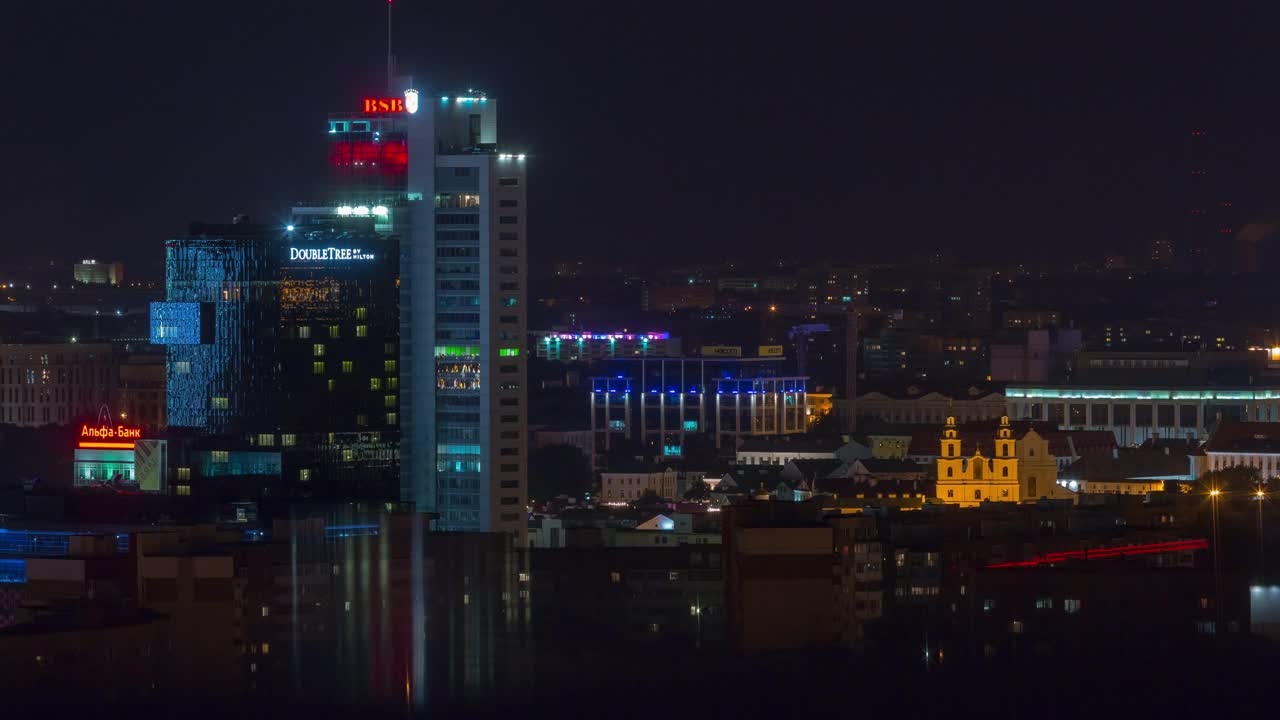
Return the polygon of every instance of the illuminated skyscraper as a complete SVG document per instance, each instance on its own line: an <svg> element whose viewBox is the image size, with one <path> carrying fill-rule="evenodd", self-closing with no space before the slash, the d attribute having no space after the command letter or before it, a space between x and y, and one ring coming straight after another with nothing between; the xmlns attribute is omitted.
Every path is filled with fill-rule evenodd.
<svg viewBox="0 0 1280 720"><path fill-rule="evenodd" d="M478 92L430 93L399 77L396 97L363 99L355 112L333 114L329 120L329 158L334 202L323 207L294 209L297 217L320 214L372 216L378 231L400 235L400 389L399 396L401 499L437 516L435 527L442 530L503 531L525 536L527 495L525 314L526 260L525 154L498 152L496 101Z"/></svg>

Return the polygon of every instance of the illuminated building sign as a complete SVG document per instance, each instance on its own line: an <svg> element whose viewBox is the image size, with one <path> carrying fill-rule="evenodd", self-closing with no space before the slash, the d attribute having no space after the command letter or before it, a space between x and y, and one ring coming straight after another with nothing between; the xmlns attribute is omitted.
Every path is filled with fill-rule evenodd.
<svg viewBox="0 0 1280 720"><path fill-rule="evenodd" d="M408 113L413 114L417 112L419 105L419 92L413 89L408 89L404 91L404 108Z"/></svg>
<svg viewBox="0 0 1280 720"><path fill-rule="evenodd" d="M289 247L289 260L294 261L309 261L326 262L360 260L375 260L374 253L355 248L337 248L333 247L317 248L303 248Z"/></svg>
<svg viewBox="0 0 1280 720"><path fill-rule="evenodd" d="M142 428L138 426L132 426L118 425L114 426L106 425L99 426L82 424L79 433L78 448L103 449L134 449L136 440L142 438Z"/></svg>
<svg viewBox="0 0 1280 720"><path fill-rule="evenodd" d="M393 97L389 98L367 97L362 99L362 111L365 113L394 113L405 112L405 98Z"/></svg>
<svg viewBox="0 0 1280 720"><path fill-rule="evenodd" d="M782 357L784 354L784 346L774 345L769 346L759 346L758 353L759 357Z"/></svg>
<svg viewBox="0 0 1280 720"><path fill-rule="evenodd" d="M742 348L738 346L702 346L700 354L704 357L742 357Z"/></svg>
<svg viewBox="0 0 1280 720"><path fill-rule="evenodd" d="M622 340L629 341L641 341L664 340L669 339L669 333L662 332L658 333L633 334L629 333L587 333L577 334L563 333L547 336L547 340L589 341L593 340L614 341Z"/></svg>

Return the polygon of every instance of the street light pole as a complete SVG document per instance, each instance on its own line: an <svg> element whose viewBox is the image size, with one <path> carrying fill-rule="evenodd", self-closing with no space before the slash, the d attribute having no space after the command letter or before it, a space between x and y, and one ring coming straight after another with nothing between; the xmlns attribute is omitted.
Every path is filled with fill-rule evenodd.
<svg viewBox="0 0 1280 720"><path fill-rule="evenodd" d="M1215 617L1214 634L1219 637L1222 630L1221 586L1218 516L1218 501L1221 491L1215 487L1209 491L1211 502L1211 516L1214 560L1215 602Z"/></svg>
<svg viewBox="0 0 1280 720"><path fill-rule="evenodd" d="M1263 503L1266 498L1266 494L1261 484L1256 493L1259 553L1258 574L1260 579L1265 572L1265 546L1263 520Z"/></svg>

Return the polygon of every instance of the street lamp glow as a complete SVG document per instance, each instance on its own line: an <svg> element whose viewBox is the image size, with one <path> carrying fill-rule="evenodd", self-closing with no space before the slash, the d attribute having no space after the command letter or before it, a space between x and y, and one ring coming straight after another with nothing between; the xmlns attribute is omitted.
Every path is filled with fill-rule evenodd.
<svg viewBox="0 0 1280 720"><path fill-rule="evenodd" d="M1212 489L1209 494L1213 497L1216 497L1220 495L1221 491L1217 489Z"/></svg>

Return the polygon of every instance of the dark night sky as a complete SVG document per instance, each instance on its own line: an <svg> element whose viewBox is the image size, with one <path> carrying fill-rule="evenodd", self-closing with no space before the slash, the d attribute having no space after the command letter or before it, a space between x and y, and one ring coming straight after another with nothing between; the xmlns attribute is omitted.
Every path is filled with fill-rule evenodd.
<svg viewBox="0 0 1280 720"><path fill-rule="evenodd" d="M1220 157L1218 171L1250 218L1280 207L1280 133L1276 133L1277 18L1206 3L1115 10L1109 5L1027 3L989 12L972 3L863 5L768 4L768 12L727 12L728 3L646 3L624 11L609 3L476 3L398 0L396 35L401 67L435 87L477 87L500 99L500 137L509 148L531 152L530 243L534 262L572 255L614 259L760 257L785 249L791 255L883 258L896 251L946 248L962 258L990 259L1003 250L1080 254L1114 247L1137 252L1181 211L1187 137L1192 126L1208 127ZM196 219L226 220L237 212L283 220L292 201L316 198L323 171L324 115L351 107L383 78L385 11L379 0L52 2L9 6L0 39L6 71L0 233L11 260L75 256L159 258L161 241Z"/></svg>

